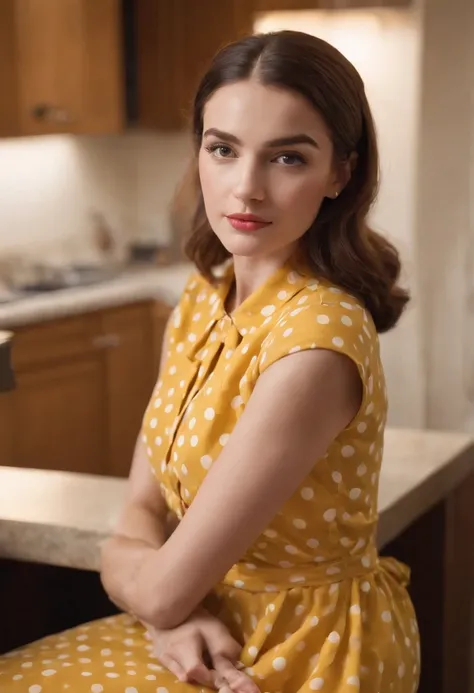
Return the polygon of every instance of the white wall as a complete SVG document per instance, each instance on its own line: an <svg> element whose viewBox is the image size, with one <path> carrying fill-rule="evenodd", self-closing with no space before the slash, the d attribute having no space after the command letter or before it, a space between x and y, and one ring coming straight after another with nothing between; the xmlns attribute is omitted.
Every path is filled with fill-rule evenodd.
<svg viewBox="0 0 474 693"><path fill-rule="evenodd" d="M160 135L145 133L131 133L123 136L97 137L80 137L54 136L0 140L0 259L10 253L19 253L41 258L63 257L92 254L90 210L94 209L103 212L111 226L125 237L149 234L166 241L168 234L168 205L187 159L189 148L188 138L182 134Z"/></svg>

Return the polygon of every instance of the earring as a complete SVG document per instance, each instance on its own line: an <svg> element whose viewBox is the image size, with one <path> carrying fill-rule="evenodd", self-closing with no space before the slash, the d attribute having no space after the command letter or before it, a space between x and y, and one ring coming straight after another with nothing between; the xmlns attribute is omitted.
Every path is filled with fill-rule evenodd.
<svg viewBox="0 0 474 693"><path fill-rule="evenodd" d="M337 198L339 194L339 193L340 192L336 191L335 190L334 197L333 199L337 199Z"/></svg>

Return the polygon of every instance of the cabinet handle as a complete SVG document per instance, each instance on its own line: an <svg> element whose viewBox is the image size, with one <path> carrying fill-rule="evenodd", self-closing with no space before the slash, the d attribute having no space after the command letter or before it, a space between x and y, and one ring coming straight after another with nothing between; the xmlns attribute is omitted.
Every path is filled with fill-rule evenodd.
<svg viewBox="0 0 474 693"><path fill-rule="evenodd" d="M108 334L104 335L101 335L93 339L92 343L94 348L101 349L117 348L121 342L119 335L115 334Z"/></svg>
<svg viewBox="0 0 474 693"><path fill-rule="evenodd" d="M65 109L46 104L38 104L32 108L32 114L35 119L47 122L64 123L70 121L69 113Z"/></svg>

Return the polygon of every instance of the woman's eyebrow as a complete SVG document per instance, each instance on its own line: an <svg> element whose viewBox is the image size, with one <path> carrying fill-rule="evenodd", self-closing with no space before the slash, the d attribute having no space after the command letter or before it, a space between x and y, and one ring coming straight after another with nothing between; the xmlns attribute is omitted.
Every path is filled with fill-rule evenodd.
<svg viewBox="0 0 474 693"><path fill-rule="evenodd" d="M267 141L263 146L267 148L300 144L308 144L318 149L320 148L317 142L307 134L301 133L295 135L285 136ZM210 128L205 131L203 137L214 136L237 145L242 145L242 142L236 136L216 128Z"/></svg>

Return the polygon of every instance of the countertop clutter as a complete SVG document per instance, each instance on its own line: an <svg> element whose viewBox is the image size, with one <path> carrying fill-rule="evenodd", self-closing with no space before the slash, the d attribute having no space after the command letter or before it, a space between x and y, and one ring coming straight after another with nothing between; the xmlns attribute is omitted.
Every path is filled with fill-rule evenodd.
<svg viewBox="0 0 474 693"><path fill-rule="evenodd" d="M141 266L131 267L104 281L86 286L41 293L19 299L0 306L0 328L12 328L55 319L110 307L123 305L147 299L158 299L175 306L193 268L192 263L181 263L164 267L155 267Z"/></svg>
<svg viewBox="0 0 474 693"><path fill-rule="evenodd" d="M126 480L74 473L0 467L0 557L98 571L100 542L112 531L125 495ZM462 483L474 469L474 439L464 434L443 432L390 429L386 432L386 440L379 495L379 546L383 547Z"/></svg>

